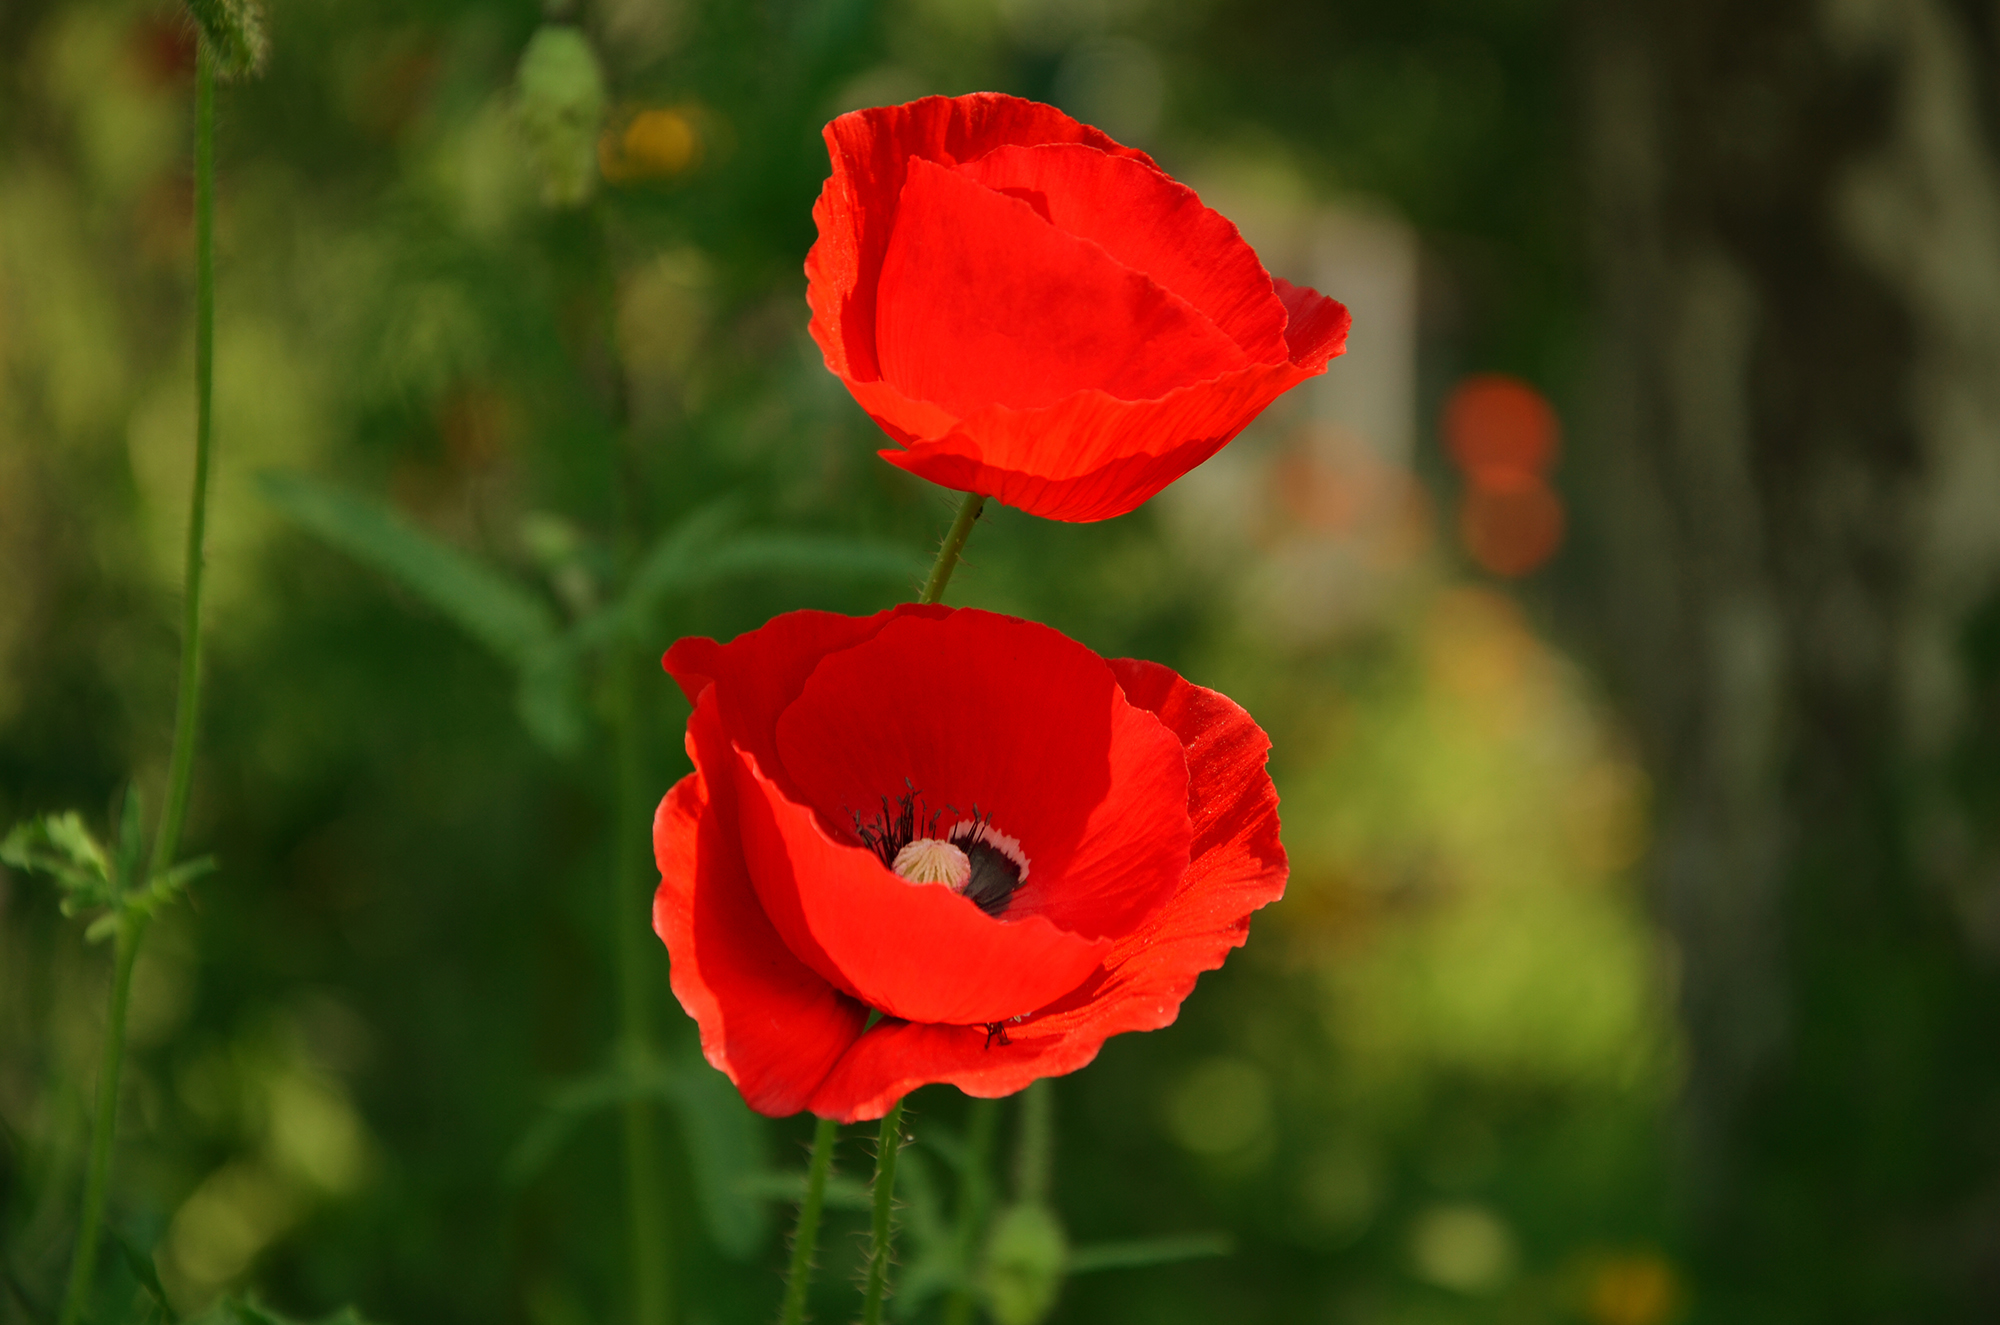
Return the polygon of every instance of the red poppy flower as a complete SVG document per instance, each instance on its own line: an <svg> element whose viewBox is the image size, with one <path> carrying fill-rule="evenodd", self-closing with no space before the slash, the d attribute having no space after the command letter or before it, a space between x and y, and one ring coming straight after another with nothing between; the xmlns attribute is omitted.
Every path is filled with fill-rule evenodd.
<svg viewBox="0 0 2000 1325"><path fill-rule="evenodd" d="M900 447L883 458L945 487L982 493L1034 514L1073 522L1125 514L1217 451L1282 392L1318 372L1343 349L1350 316L1338 302L1269 275L1234 226L1139 153L1043 104L987 93L852 112L825 126L832 170L813 212L820 235L806 262L813 333L830 368Z"/></svg>
<svg viewBox="0 0 2000 1325"><path fill-rule="evenodd" d="M1281 895L1286 875L1264 733L1236 704L1151 662L1104 659L1046 626L975 610L909 604L866 618L794 611L728 643L682 639L664 660L694 704L686 741L696 769L668 792L657 813L655 928L672 955L672 989L699 1025L704 1052L758 1111L778 1116L804 1109L847 1122L877 1117L917 1085L949 1081L973 1096L997 1097L1088 1064L1108 1035L1169 1025L1197 978L1245 940L1251 912Z"/></svg>

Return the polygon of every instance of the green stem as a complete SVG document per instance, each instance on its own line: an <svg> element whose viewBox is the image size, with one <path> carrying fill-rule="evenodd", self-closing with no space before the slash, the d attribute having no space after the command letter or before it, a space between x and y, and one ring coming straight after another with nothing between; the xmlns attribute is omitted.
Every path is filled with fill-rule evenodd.
<svg viewBox="0 0 2000 1325"><path fill-rule="evenodd" d="M200 43L197 64L197 106L195 152L196 307L195 347L197 405L195 467L185 551L181 663L167 795L147 874L148 881L173 865L187 813L199 702L201 598L206 512L212 433L214 286L213 223L214 199L214 65L206 41Z"/></svg>
<svg viewBox="0 0 2000 1325"><path fill-rule="evenodd" d="M837 1134L837 1126L832 1119L822 1118L817 1121L809 1164L806 1187L801 1201L780 1319L781 1325L799 1325L803 1322L826 1185Z"/></svg>
<svg viewBox="0 0 2000 1325"><path fill-rule="evenodd" d="M943 542L918 601L926 605L939 602L957 565L963 547L985 504L986 496L976 493L967 493Z"/></svg>
<svg viewBox="0 0 2000 1325"><path fill-rule="evenodd" d="M865 1284L863 1325L880 1325L892 1250L894 1187L897 1158L902 1143L901 1124L904 1106L900 1099L882 1119L878 1143L876 1171L873 1183L873 1215L870 1257Z"/></svg>
<svg viewBox="0 0 2000 1325"><path fill-rule="evenodd" d="M168 793L146 875L140 880L120 879L121 887L143 886L172 865L187 816L199 703L201 587L212 435L214 286L213 227L214 197L214 64L206 42L198 47L196 84L195 188L196 287L196 385L197 405L195 463L185 555L180 675L168 776ZM133 968L149 919L143 912L126 912L116 931L112 996L107 1014L82 1211L60 1323L74 1325L83 1317L92 1286L114 1142Z"/></svg>
<svg viewBox="0 0 2000 1325"><path fill-rule="evenodd" d="M618 990L617 1052L623 1070L635 1078L657 1070L651 1021L652 995L659 975L656 943L652 940L646 868L649 857L651 796L644 762L640 659L622 642L607 650L607 715L613 747L614 849L611 923ZM633 1318L635 1325L669 1325L675 1310L672 1292L674 1256L660 1170L655 1103L637 1091L621 1104ZM637 557L641 476L637 472L626 362L616 329L617 279L607 215L600 203L590 228L594 287L608 367L608 412L613 423L612 498L614 542L626 585Z"/></svg>
<svg viewBox="0 0 2000 1325"><path fill-rule="evenodd" d="M998 1100L982 1099L973 1101L968 1132L959 1217L959 1262L963 1278L946 1303L944 1325L972 1325L975 1301L972 1283L980 1239L986 1227L992 1196L988 1166L999 1110Z"/></svg>
<svg viewBox="0 0 2000 1325"><path fill-rule="evenodd" d="M70 1277L61 1317L61 1325L75 1325L83 1317L93 1281L100 1228L104 1211L117 1109L127 1015L133 968L148 917L136 913L127 915L118 927L115 943L113 991L105 1030L90 1153L82 1211Z"/></svg>
<svg viewBox="0 0 2000 1325"><path fill-rule="evenodd" d="M610 711L615 768L614 940L619 990L619 1056L623 1070L635 1077L654 1069L646 983L645 912L641 849L647 837L642 809L644 776L632 662L623 649L614 649L607 659ZM636 1092L621 1105L622 1116L634 1316L637 1325L667 1325L671 1318L671 1254L659 1184L654 1110L650 1101Z"/></svg>

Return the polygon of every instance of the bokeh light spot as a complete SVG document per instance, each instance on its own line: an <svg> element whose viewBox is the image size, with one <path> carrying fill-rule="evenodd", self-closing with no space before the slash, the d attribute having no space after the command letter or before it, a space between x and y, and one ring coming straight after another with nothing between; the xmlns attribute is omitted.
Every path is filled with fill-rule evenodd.
<svg viewBox="0 0 2000 1325"><path fill-rule="evenodd" d="M1492 475L1511 476L1543 474L1554 461L1559 441L1559 423L1553 407L1541 393L1525 381L1505 374L1485 373L1466 377L1449 395L1443 411L1443 433L1447 452L1475 485L1484 486Z"/></svg>
<svg viewBox="0 0 2000 1325"><path fill-rule="evenodd" d="M1465 1293L1488 1293L1502 1287L1515 1271L1517 1255L1513 1236L1505 1223L1485 1207L1472 1204L1436 1205L1422 1214L1411 1229L1410 1250L1413 1263L1419 1275L1433 1284Z"/></svg>
<svg viewBox="0 0 2000 1325"><path fill-rule="evenodd" d="M1167 1120L1171 1134L1185 1149L1204 1157L1221 1158L1251 1152L1269 1139L1272 1125L1272 1103L1266 1075L1254 1064L1238 1058L1212 1058L1195 1066L1168 1099Z"/></svg>
<svg viewBox="0 0 2000 1325"><path fill-rule="evenodd" d="M1586 1307L1587 1318L1595 1325L1662 1325L1676 1314L1680 1298L1678 1282L1671 1266L1657 1254L1645 1252L1614 1257L1605 1261L1592 1276Z"/></svg>
<svg viewBox="0 0 2000 1325"><path fill-rule="evenodd" d="M621 128L613 127L602 135L599 142L600 171L605 179L615 183L670 178L690 170L701 159L701 140L692 115L683 108L647 108L636 113Z"/></svg>
<svg viewBox="0 0 2000 1325"><path fill-rule="evenodd" d="M1562 502L1546 482L1536 475L1490 471L1484 481L1468 487L1460 511L1460 536L1469 555L1486 571L1509 578L1526 575L1546 563L1560 546L1567 522Z"/></svg>

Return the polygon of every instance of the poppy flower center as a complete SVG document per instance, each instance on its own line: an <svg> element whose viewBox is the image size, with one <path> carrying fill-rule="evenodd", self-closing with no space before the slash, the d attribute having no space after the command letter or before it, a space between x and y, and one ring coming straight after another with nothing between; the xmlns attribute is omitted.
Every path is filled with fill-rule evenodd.
<svg viewBox="0 0 2000 1325"><path fill-rule="evenodd" d="M908 882L923 884L940 883L961 891L968 881L970 874L969 858L963 850L950 842L934 838L921 838L912 841L898 852L892 864L892 871Z"/></svg>
<svg viewBox="0 0 2000 1325"><path fill-rule="evenodd" d="M995 829L987 815L977 813L941 830L943 812L927 811L914 789L892 803L884 796L881 810L872 822L865 823L856 815L856 831L861 840L897 876L915 885L943 884L974 902L988 915L998 918L1006 911L1017 888L1026 880L1030 866L1018 840Z"/></svg>

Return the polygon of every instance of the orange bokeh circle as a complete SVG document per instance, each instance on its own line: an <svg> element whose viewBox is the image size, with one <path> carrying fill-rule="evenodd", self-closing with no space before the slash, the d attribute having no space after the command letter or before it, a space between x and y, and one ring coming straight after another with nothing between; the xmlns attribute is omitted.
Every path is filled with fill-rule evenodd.
<svg viewBox="0 0 2000 1325"><path fill-rule="evenodd" d="M1558 495L1538 475L1502 470L1488 470L1483 480L1467 487L1460 510L1460 534L1466 550L1476 563L1493 574L1508 577L1524 576L1547 562L1561 544L1566 524L1564 508Z"/></svg>
<svg viewBox="0 0 2000 1325"><path fill-rule="evenodd" d="M1446 451L1476 486L1487 486L1494 476L1542 475L1555 459L1561 430L1555 411L1543 394L1524 380L1505 374L1481 373L1464 378L1446 399L1441 422Z"/></svg>

